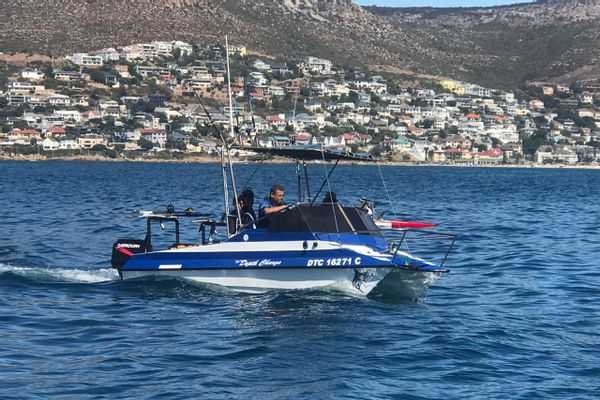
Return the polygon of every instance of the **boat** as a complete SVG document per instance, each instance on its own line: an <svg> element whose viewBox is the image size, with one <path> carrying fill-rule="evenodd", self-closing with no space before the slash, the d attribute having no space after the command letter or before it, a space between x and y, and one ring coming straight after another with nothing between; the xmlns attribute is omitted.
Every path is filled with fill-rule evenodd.
<svg viewBox="0 0 600 400"><path fill-rule="evenodd" d="M327 287L350 288L361 293L392 292L414 298L420 297L429 285L448 270L441 265L428 262L402 250L404 237L395 241L386 240L382 231L371 217L358 207L346 206L336 203L322 204L298 203L272 216L267 228L243 227L222 242L213 237L217 226L225 226L224 222L209 218L193 220L200 225L200 244L187 244L180 241L179 222L182 218L205 216L191 212L150 212L143 215L147 220L147 233L143 240L119 239L113 246L112 265L123 279L151 276L162 276L182 278L198 282L223 286L233 290L254 293L270 290L308 289ZM164 226L168 221L175 224L174 242L165 249L154 249L152 239L152 226L158 223Z"/></svg>
<svg viewBox="0 0 600 400"><path fill-rule="evenodd" d="M342 205L337 202L322 203L316 201L339 162L374 162L373 157L346 152L331 151L319 146L292 146L264 148L234 144L233 119L230 113L231 137L225 140L216 125L211 124L221 139L221 161L223 181L224 218L218 218L191 210L177 211L172 206L162 211L143 212L142 217L146 218L146 236L142 239L119 239L113 244L111 263L122 279L139 278L154 276L180 278L205 284L222 286L232 290L253 293L275 290L296 290L322 288L336 288L366 295L390 295L413 299L421 297L429 285L448 271L444 266L456 239L454 235L425 231L436 225L427 223L392 221L374 218L372 207ZM244 224L235 215L242 215L237 201L231 211L230 196L237 200L237 189L230 153L234 148L241 148L258 153L294 159L296 163L297 202L255 223ZM413 232L419 232L430 239L443 239L449 244L440 262L427 261L410 253L408 243ZM311 195L306 161L333 163L315 195ZM174 226L174 238L164 248L155 248L153 228L157 223L164 229L166 223ZM191 241L180 240L180 223L183 219L199 225L200 236ZM395 230L400 234L394 238L385 237L388 230ZM227 235L219 237L216 231L225 226ZM198 97L209 119L210 115Z"/></svg>
<svg viewBox="0 0 600 400"><path fill-rule="evenodd" d="M388 220L374 218L374 206L364 199L360 206L345 206L338 202L324 203L316 201L338 163L343 160L357 161L352 155L328 154L323 151L290 147L286 149L262 148L256 152L271 153L296 159L297 202L268 217L268 224L264 227L261 220L244 225L234 215L240 215L239 210L228 210L228 175L234 171L222 155L226 217L218 218L191 210L177 211L171 206L163 211L151 211L140 214L147 219L145 239L119 239L113 244L112 265L123 279L157 276L181 278L201 283L221 286L237 291L256 293L272 290L314 289L331 287L367 295L391 295L402 298L418 299L439 276L448 272L444 265L456 239L454 235L427 231L422 228L435 227L430 223ZM408 251L409 235L416 231L430 239L444 239L449 243L441 262L434 263L415 256ZM311 197L306 161L311 159L334 161L316 194ZM166 223L174 225L174 235L171 243L162 249L154 248L153 227L158 223L163 230ZM180 223L183 219L199 224L199 237L191 243L180 240ZM400 234L393 239L385 237L388 230L395 230ZM228 236L217 237L216 231L224 227Z"/></svg>

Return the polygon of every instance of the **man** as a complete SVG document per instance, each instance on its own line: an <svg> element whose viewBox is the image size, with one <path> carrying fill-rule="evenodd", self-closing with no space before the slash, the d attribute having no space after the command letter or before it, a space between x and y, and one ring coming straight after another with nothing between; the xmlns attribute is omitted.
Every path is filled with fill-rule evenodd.
<svg viewBox="0 0 600 400"><path fill-rule="evenodd" d="M269 224L265 218L286 208L287 206L284 201L284 190L282 186L278 185L273 185L270 190L269 196L262 200L259 204L259 220L262 220L261 226L264 227Z"/></svg>

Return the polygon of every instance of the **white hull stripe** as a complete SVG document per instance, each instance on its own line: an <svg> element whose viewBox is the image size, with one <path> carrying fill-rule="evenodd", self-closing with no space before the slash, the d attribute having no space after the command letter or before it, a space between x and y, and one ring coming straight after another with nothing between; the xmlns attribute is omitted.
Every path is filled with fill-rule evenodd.
<svg viewBox="0 0 600 400"><path fill-rule="evenodd" d="M157 268L160 270L179 270L182 268L182 264L162 264Z"/></svg>

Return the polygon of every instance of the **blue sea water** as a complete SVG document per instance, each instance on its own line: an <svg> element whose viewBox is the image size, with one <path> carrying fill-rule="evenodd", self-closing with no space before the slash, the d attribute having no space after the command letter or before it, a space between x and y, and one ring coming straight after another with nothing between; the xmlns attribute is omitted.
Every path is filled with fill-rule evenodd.
<svg viewBox="0 0 600 400"><path fill-rule="evenodd" d="M273 292L259 295L240 294L173 280L120 281L109 265L111 243L118 237L143 237L144 221L134 216L139 209L163 209L167 203L216 214L222 212L220 165L212 164L105 163L85 162L0 162L0 399L44 398L121 398L300 399L326 398L363 399L564 398L600 399L600 170L553 169L501 169L426 167L381 167L387 186L382 186L377 166L338 166L330 185L344 203L353 204L366 194L386 208L388 190L395 209L404 219L438 222L440 230L460 235L447 264L453 271L437 282L420 301L391 304L340 291ZM289 201L294 201L294 165L265 165L249 184L260 195L274 182L285 184ZM254 165L236 165L239 187L251 175ZM319 165L312 167L313 194L325 171Z"/></svg>

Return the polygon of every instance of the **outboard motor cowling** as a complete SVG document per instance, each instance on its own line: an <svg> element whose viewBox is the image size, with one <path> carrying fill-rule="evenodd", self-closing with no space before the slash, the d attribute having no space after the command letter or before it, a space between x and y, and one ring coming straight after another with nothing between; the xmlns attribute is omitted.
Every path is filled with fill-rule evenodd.
<svg viewBox="0 0 600 400"><path fill-rule="evenodd" d="M133 254L144 253L148 251L146 242L145 240L129 239L119 239L113 244L111 262L113 268L119 268L123 266Z"/></svg>

